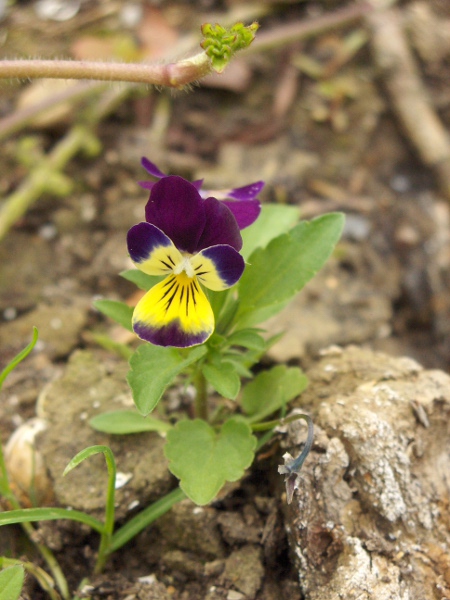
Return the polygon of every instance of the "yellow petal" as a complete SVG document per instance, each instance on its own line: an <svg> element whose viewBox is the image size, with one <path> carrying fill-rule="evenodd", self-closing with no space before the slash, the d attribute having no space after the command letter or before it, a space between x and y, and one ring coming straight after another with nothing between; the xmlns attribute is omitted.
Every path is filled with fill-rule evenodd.
<svg viewBox="0 0 450 600"><path fill-rule="evenodd" d="M214 315L208 300L196 278L188 277L185 272L175 275L171 275L150 289L138 303L133 313L133 326L134 330L140 338L157 345L165 346L188 347L202 343L207 340L214 330Z"/></svg>

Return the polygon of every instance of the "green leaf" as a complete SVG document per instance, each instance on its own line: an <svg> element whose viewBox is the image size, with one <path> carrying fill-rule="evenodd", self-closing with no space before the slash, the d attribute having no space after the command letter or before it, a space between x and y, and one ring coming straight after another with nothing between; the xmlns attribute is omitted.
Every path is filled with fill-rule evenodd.
<svg viewBox="0 0 450 600"><path fill-rule="evenodd" d="M90 419L89 423L95 430L111 434L117 434L122 435L150 431L167 432L172 426L168 423L150 416L145 417L133 411L121 410L99 414Z"/></svg>
<svg viewBox="0 0 450 600"><path fill-rule="evenodd" d="M130 359L131 369L128 374L127 380L132 392L135 404L140 413L145 416L149 414L157 404L168 385L172 383L177 375L190 365L197 361L206 354L207 349L204 345L193 347L184 358L176 348L155 346L150 344L145 344L140 346Z"/></svg>
<svg viewBox="0 0 450 600"><path fill-rule="evenodd" d="M100 533L104 532L104 526L102 522L95 518L81 511L55 507L53 508L44 508L22 509L0 512L0 526L12 524L31 522L36 522L48 520L55 520L64 519L71 520L83 523Z"/></svg>
<svg viewBox="0 0 450 600"><path fill-rule="evenodd" d="M298 207L288 205L274 204L263 204L261 208L261 212L258 218L252 225L241 232L243 240L243 246L241 253L246 261L257 247L264 248L273 239L289 231L298 222L300 214Z"/></svg>
<svg viewBox="0 0 450 600"><path fill-rule="evenodd" d="M31 342L11 360L5 368L1 371L0 376L0 390L3 383L9 373L22 361L30 354L37 342L38 338L38 329L35 327L33 327L33 333Z"/></svg>
<svg viewBox="0 0 450 600"><path fill-rule="evenodd" d="M117 301L104 299L102 300L96 300L94 303L95 308L130 331L133 331L132 324L132 317L134 308L129 306L124 303Z"/></svg>
<svg viewBox="0 0 450 600"><path fill-rule="evenodd" d="M266 347L266 342L264 338L260 335L257 329L243 329L235 332L228 337L228 346L241 346L245 348L260 351L264 351Z"/></svg>
<svg viewBox="0 0 450 600"><path fill-rule="evenodd" d="M251 382L247 384L243 390L241 401L243 410L249 415L248 422L253 423L260 421L286 405L291 400L300 394L307 387L308 379L298 367L287 367L284 365L279 365L267 371L262 372L255 377Z"/></svg>
<svg viewBox="0 0 450 600"><path fill-rule="evenodd" d="M203 367L203 373L206 379L218 393L226 398L235 399L239 392L241 383L240 378L236 371L235 367L229 363L223 362L219 365L205 364Z"/></svg>
<svg viewBox="0 0 450 600"><path fill-rule="evenodd" d="M22 566L16 565L0 571L0 600L17 600L20 596L24 580L24 570Z"/></svg>
<svg viewBox="0 0 450 600"><path fill-rule="evenodd" d="M129 281L133 283L142 290L147 291L164 278L160 276L151 276L137 269L130 269L121 272L120 276Z"/></svg>
<svg viewBox="0 0 450 600"><path fill-rule="evenodd" d="M115 473L116 467L115 459L113 454L111 450L108 446L102 445L95 445L86 448L81 451L74 456L69 462L65 469L64 468L63 476L67 475L68 473L91 456L98 454L104 454L107 465L109 470Z"/></svg>
<svg viewBox="0 0 450 600"><path fill-rule="evenodd" d="M294 296L317 272L326 262L340 237L344 223L344 216L339 213L331 213L317 218L311 221L302 221L289 232L272 240L266 248L255 250L251 256L247 267L238 285L240 304L234 321L241 327L259 323L263 315L266 319L271 307L278 305L279 309Z"/></svg>
<svg viewBox="0 0 450 600"><path fill-rule="evenodd" d="M239 418L232 418L226 422L218 433L204 421L198 419L181 421L168 433L165 454L169 461L169 470L180 479L180 487L193 502L200 505L204 505L213 500L226 481L237 481L252 463L257 440L252 434L249 425Z"/></svg>

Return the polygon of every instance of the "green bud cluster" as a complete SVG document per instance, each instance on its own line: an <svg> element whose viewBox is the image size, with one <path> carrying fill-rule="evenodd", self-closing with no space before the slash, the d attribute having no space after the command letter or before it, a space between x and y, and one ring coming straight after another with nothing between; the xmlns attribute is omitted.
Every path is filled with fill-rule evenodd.
<svg viewBox="0 0 450 600"><path fill-rule="evenodd" d="M214 70L219 73L223 71L236 51L247 48L253 40L259 27L258 23L255 22L246 27L243 23L238 23L228 29L218 24L213 26L209 23L204 24L201 29L204 39L201 45L210 59Z"/></svg>

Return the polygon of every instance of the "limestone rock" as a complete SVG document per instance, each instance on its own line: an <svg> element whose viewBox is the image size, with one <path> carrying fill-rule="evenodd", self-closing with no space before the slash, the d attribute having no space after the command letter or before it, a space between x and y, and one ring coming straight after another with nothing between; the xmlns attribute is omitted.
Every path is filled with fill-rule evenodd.
<svg viewBox="0 0 450 600"><path fill-rule="evenodd" d="M328 600L332 598L367 600L418 600L448 597L450 587L449 509L450 475L448 459L450 447L450 377L441 371L425 369L409 358L394 358L357 347L350 347L344 350L337 348L328 351L309 372L311 384L303 398L316 425L315 445L302 470L292 504L286 507L286 526L299 574L299 578L306 600ZM299 444L304 438L304 426L291 427L289 449Z"/></svg>

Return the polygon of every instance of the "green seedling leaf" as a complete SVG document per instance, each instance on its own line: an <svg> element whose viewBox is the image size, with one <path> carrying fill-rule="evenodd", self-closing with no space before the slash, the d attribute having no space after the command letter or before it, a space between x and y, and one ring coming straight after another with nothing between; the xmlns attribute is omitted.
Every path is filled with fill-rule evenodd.
<svg viewBox="0 0 450 600"><path fill-rule="evenodd" d="M121 302L104 299L95 301L94 304L95 308L128 330L133 332L132 323L133 308Z"/></svg>
<svg viewBox="0 0 450 600"><path fill-rule="evenodd" d="M331 213L312 220L301 222L288 233L273 239L266 248L255 250L249 259L249 263L238 285L240 304L234 321L241 327L257 324L262 316L267 317L273 307L280 309L311 279L324 264L329 257L341 235L344 223L344 216L339 213Z"/></svg>
<svg viewBox="0 0 450 600"><path fill-rule="evenodd" d="M257 220L249 227L242 231L243 245L241 253L246 260L248 259L256 248L264 248L273 239L289 231L299 221L300 212L298 208L294 206L275 204L263 204L261 208L261 212Z"/></svg>
<svg viewBox="0 0 450 600"><path fill-rule="evenodd" d="M0 600L18 600L20 596L24 581L24 570L22 566L16 565L17 566L12 566L0 571Z"/></svg>
<svg viewBox="0 0 450 600"><path fill-rule="evenodd" d="M104 413L97 415L90 419L89 423L95 430L111 434L117 434L122 435L142 432L155 431L162 433L167 432L172 426L168 423L150 416L144 417L140 414L134 411L119 410Z"/></svg>
<svg viewBox="0 0 450 600"><path fill-rule="evenodd" d="M106 446L102 445L95 445L86 448L78 453L75 457L73 457L64 470L63 475L64 476L89 457L100 453L104 454L106 462L108 467L111 471L115 471L116 468L114 456L110 448Z"/></svg>
<svg viewBox="0 0 450 600"><path fill-rule="evenodd" d="M252 463L257 440L252 434L249 425L239 418L232 418L226 422L218 433L204 421L199 419L181 421L168 433L165 454L169 461L169 470L180 479L180 486L187 496L198 505L204 505L213 500L226 481L237 481Z"/></svg>
<svg viewBox="0 0 450 600"><path fill-rule="evenodd" d="M33 327L33 333L31 342L11 360L5 368L1 371L0 376L0 390L3 383L9 373L21 362L29 355L35 346L37 342L38 338L38 329L35 327Z"/></svg>
<svg viewBox="0 0 450 600"><path fill-rule="evenodd" d="M279 365L267 371L262 372L255 377L251 382L247 384L243 390L241 402L242 408L248 416L248 422L255 423L262 420L276 411L282 408L290 401L301 393L307 387L308 379L298 367L287 367L284 365Z"/></svg>
<svg viewBox="0 0 450 600"><path fill-rule="evenodd" d="M154 409L165 390L184 369L198 360L206 354L207 350L205 345L193 347L184 357L176 348L155 346L149 344L145 344L140 346L130 359L131 369L128 374L127 379L131 389L136 407L143 416L147 415Z"/></svg>
<svg viewBox="0 0 450 600"><path fill-rule="evenodd" d="M239 376L236 372L235 368L231 363L222 362L219 366L208 364L204 365L203 369L203 373L206 379L219 394L226 398L235 399L240 389L241 381Z"/></svg>
<svg viewBox="0 0 450 600"><path fill-rule="evenodd" d="M104 531L104 526L102 522L81 511L58 508L44 508L22 509L0 512L0 526L12 524L64 519L71 520L83 523L100 533Z"/></svg>
<svg viewBox="0 0 450 600"><path fill-rule="evenodd" d="M130 269L121 272L120 276L136 285L139 288L144 291L147 291L151 288L157 283L163 279L159 276L151 276L137 269Z"/></svg>

